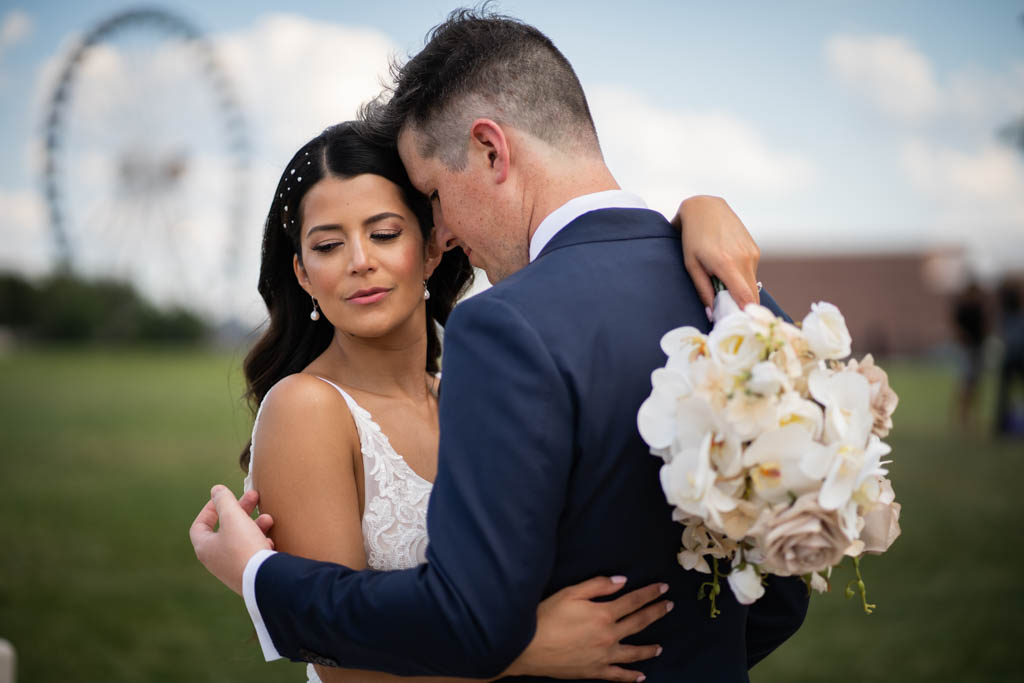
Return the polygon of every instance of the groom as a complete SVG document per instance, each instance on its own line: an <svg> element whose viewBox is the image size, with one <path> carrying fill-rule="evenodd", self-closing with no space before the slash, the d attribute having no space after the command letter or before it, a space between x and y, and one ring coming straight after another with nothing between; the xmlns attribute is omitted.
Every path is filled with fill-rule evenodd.
<svg viewBox="0 0 1024 683"><path fill-rule="evenodd" d="M268 660L281 656L407 675L497 676L525 648L535 632L536 606L546 595L595 575L624 574L634 586L665 580L676 608L643 633L644 641L663 644L662 655L639 666L649 681L746 681L748 669L798 629L807 607L806 587L797 579L771 578L765 597L749 608L736 602L723 580L719 618L710 620L708 602L695 599L705 575L682 569L676 561L682 527L673 521L659 483L659 459L651 456L636 430L636 411L650 390L650 372L665 361L658 342L665 331L686 324L708 330L704 307L683 268L677 231L638 198L621 191L603 161L584 93L569 63L541 32L514 20L460 11L435 30L428 45L402 69L392 98L373 121L394 139L414 185L432 200L437 229L455 235L471 259L497 285L457 306L447 325L438 473L429 508L427 565L398 572L359 571L264 550L266 541L253 523L224 525L232 495L217 497L223 526L215 535L206 524L192 535L200 559L223 582L243 592Z"/></svg>

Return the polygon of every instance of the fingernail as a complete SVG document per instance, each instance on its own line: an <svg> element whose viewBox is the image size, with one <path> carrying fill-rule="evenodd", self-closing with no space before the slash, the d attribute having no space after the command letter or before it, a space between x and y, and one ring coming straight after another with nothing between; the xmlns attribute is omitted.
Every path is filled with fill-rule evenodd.
<svg viewBox="0 0 1024 683"><path fill-rule="evenodd" d="M713 322L713 312L711 308L706 306L704 310L705 310L706 315L709 322Z"/></svg>
<svg viewBox="0 0 1024 683"><path fill-rule="evenodd" d="M627 577L619 575L609 577L613 584L625 584L627 581Z"/></svg>
<svg viewBox="0 0 1024 683"><path fill-rule="evenodd" d="M661 655L663 651L663 648L659 645L657 648L655 655L656 657Z"/></svg>
<svg viewBox="0 0 1024 683"><path fill-rule="evenodd" d="M662 594L666 593L669 589L669 585L664 583L662 585L661 583L659 590L660 594Z"/></svg>
<svg viewBox="0 0 1024 683"><path fill-rule="evenodd" d="M670 601L666 603L666 613L671 612L674 607L674 603Z"/></svg>
<svg viewBox="0 0 1024 683"><path fill-rule="evenodd" d="M646 680L646 676L644 674L640 674L636 679L637 683L642 683Z"/></svg>

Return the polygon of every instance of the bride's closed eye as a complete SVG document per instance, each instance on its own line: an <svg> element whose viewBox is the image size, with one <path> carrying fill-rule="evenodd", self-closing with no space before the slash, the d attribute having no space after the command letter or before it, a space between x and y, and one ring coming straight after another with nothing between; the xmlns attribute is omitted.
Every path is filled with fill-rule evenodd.
<svg viewBox="0 0 1024 683"><path fill-rule="evenodd" d="M379 232L375 232L371 234L371 238L377 241L386 242L394 239L398 237L402 234L402 230L391 230L393 231Z"/></svg>

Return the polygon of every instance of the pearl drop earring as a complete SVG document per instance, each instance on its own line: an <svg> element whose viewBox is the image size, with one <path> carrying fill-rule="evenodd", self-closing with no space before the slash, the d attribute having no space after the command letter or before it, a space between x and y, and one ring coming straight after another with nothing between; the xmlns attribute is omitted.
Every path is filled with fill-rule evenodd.
<svg viewBox="0 0 1024 683"><path fill-rule="evenodd" d="M313 309L310 314L310 319L315 322L320 319L320 313L318 309L316 299L311 297L313 304Z"/></svg>
<svg viewBox="0 0 1024 683"><path fill-rule="evenodd" d="M424 282L424 292L423 296L424 300L429 300L431 295L429 290L428 287L426 279Z"/></svg>

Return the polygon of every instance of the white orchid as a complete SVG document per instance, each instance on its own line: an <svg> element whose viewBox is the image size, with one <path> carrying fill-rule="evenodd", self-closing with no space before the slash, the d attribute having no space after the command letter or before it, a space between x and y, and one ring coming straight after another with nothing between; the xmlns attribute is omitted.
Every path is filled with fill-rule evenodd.
<svg viewBox="0 0 1024 683"><path fill-rule="evenodd" d="M835 510L845 506L851 501L853 492L872 476L882 476L887 472L882 465L881 457L891 452L891 448L879 440L877 436L872 435L865 448L846 443L834 443L829 448L831 464L822 484L819 496L819 502L823 509Z"/></svg>
<svg viewBox="0 0 1024 683"><path fill-rule="evenodd" d="M686 356L707 355L707 336L699 330L691 326L672 329L663 336L660 341L661 350L670 358L679 355Z"/></svg>
<svg viewBox="0 0 1024 683"><path fill-rule="evenodd" d="M725 406L725 416L732 431L744 442L752 440L765 430L774 426L777 421L777 401L774 397L768 398L740 392L736 392L727 402Z"/></svg>
<svg viewBox="0 0 1024 683"><path fill-rule="evenodd" d="M728 576L728 583L734 595L739 603L747 605L754 603L764 595L765 589L761 581L761 576L754 564L747 563L741 570L736 563Z"/></svg>
<svg viewBox="0 0 1024 683"><path fill-rule="evenodd" d="M677 452L669 462L662 466L660 474L661 484L668 503L677 507L689 514L706 517L709 510L705 501L714 485L716 476L711 466L709 449L712 436L708 433L703 440L701 446Z"/></svg>
<svg viewBox="0 0 1024 683"><path fill-rule="evenodd" d="M825 593L829 588L828 581L822 575L817 572L812 572L810 575L810 587L818 593Z"/></svg>
<svg viewBox="0 0 1024 683"><path fill-rule="evenodd" d="M846 325L845 320L838 308L831 303L819 302L811 305L811 311L804 319L802 323L802 332L812 352L821 359L841 359L850 355L852 339Z"/></svg>
<svg viewBox="0 0 1024 683"><path fill-rule="evenodd" d="M759 395L769 397L791 389L790 379L780 367L771 361L763 361L751 367L750 376L747 382L747 389Z"/></svg>
<svg viewBox="0 0 1024 683"><path fill-rule="evenodd" d="M665 368L658 368L652 372L652 391L649 397L642 403L637 416L638 429L642 438L652 449L664 449L670 447L676 432L674 419L677 412L677 403L691 393L690 381L685 374Z"/></svg>
<svg viewBox="0 0 1024 683"><path fill-rule="evenodd" d="M808 388L812 397L825 407L824 434L827 443L843 442L862 447L866 442L873 426L874 419L870 405L870 387L868 381L859 373L846 371L838 372L818 368L812 371L808 379Z"/></svg>
<svg viewBox="0 0 1024 683"><path fill-rule="evenodd" d="M824 413L822 408L815 402L802 398L799 393L792 391L782 395L776 409L776 421L775 426L781 427L795 425L807 430L813 440L821 439L824 423Z"/></svg>
<svg viewBox="0 0 1024 683"><path fill-rule="evenodd" d="M695 570L702 573L710 574L711 570L704 554L697 551L692 551L684 549L677 554L677 560L682 567L687 570Z"/></svg>
<svg viewBox="0 0 1024 683"><path fill-rule="evenodd" d="M825 447L813 441L807 430L795 425L766 431L750 444L743 454L743 465L748 468L753 490L758 498L769 503L778 503L817 489L821 480L819 474L828 464L822 465L829 454Z"/></svg>
<svg viewBox="0 0 1024 683"><path fill-rule="evenodd" d="M728 316L741 311L741 310L727 290L722 290L717 293L713 302L713 311L712 318L715 324Z"/></svg>

